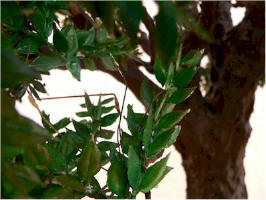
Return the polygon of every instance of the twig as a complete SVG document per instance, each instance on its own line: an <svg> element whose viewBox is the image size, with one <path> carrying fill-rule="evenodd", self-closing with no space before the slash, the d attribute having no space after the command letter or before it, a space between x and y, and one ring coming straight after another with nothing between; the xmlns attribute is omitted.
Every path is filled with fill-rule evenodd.
<svg viewBox="0 0 266 200"><path fill-rule="evenodd" d="M72 96L66 96L54 97L40 98L40 100L51 100L60 99L75 98L81 98L86 96L84 95L74 95ZM105 93L101 94L91 94L87 96L106 96L113 95L116 99L116 95L113 93Z"/></svg>

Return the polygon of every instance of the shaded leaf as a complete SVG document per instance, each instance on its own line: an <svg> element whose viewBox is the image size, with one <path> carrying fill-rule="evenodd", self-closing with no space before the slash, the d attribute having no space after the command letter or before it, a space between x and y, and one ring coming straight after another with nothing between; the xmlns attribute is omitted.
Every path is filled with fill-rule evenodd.
<svg viewBox="0 0 266 200"><path fill-rule="evenodd" d="M186 68L184 69L179 72L178 73L174 78L174 85L179 88L185 87L190 83L194 76L196 72L196 70L192 68Z"/></svg>
<svg viewBox="0 0 266 200"><path fill-rule="evenodd" d="M120 197L124 197L125 195L125 191L127 183L127 170L125 165L122 161L117 158L111 163L110 169L109 167L108 171L107 184L110 190L114 193L120 196Z"/></svg>
<svg viewBox="0 0 266 200"><path fill-rule="evenodd" d="M169 101L172 103L177 104L181 103L185 100L193 93L196 88L197 87L193 87L191 88L184 88L184 89L182 88L173 93L174 94L170 97Z"/></svg>
<svg viewBox="0 0 266 200"><path fill-rule="evenodd" d="M128 179L130 183L133 188L133 189L137 189L140 183L142 176L142 163L139 157L132 146L129 147L128 156Z"/></svg>
<svg viewBox="0 0 266 200"><path fill-rule="evenodd" d="M193 67L197 65L200 61L202 57L202 52L199 50L194 50L190 51L181 61L180 64L181 66L184 65L191 67Z"/></svg>
<svg viewBox="0 0 266 200"><path fill-rule="evenodd" d="M61 52L67 52L69 48L68 42L65 36L60 30L56 29L54 30L53 39L53 43L57 50Z"/></svg>
<svg viewBox="0 0 266 200"><path fill-rule="evenodd" d="M80 48L84 46L91 46L93 44L95 37L95 29L93 26L89 31L85 30L81 30L77 31L77 36L79 49Z"/></svg>
<svg viewBox="0 0 266 200"><path fill-rule="evenodd" d="M142 102L145 106L147 109L150 106L153 100L153 93L151 89L147 80L144 80L142 83L141 88L141 92L140 94Z"/></svg>
<svg viewBox="0 0 266 200"><path fill-rule="evenodd" d="M26 38L22 40L18 43L18 44L16 48L19 53L24 54L37 54L39 50L39 46L40 46L37 41L31 38Z"/></svg>
<svg viewBox="0 0 266 200"><path fill-rule="evenodd" d="M145 153L147 154L150 146L152 133L153 121L153 117L152 112L150 112L145 124L143 136L143 141Z"/></svg>
<svg viewBox="0 0 266 200"><path fill-rule="evenodd" d="M166 79L166 74L161 62L160 63L160 58L157 56L155 61L154 68L155 75L156 79L160 82L162 86L164 86Z"/></svg>
<svg viewBox="0 0 266 200"><path fill-rule="evenodd" d="M102 129L101 130L97 132L97 136L105 139L111 139L113 135L115 132L110 130Z"/></svg>
<svg viewBox="0 0 266 200"><path fill-rule="evenodd" d="M112 149L116 149L118 146L118 144L113 142L105 141L103 141L98 144L98 148L102 151L108 151Z"/></svg>
<svg viewBox="0 0 266 200"><path fill-rule="evenodd" d="M112 60L111 56L101 56L100 59L105 69L106 68L108 70L114 71L115 70L116 70L115 66L113 62L113 58Z"/></svg>
<svg viewBox="0 0 266 200"><path fill-rule="evenodd" d="M162 178L165 174L166 166L169 156L169 154L164 158L162 159L158 162L148 168L143 177L140 186L140 190L143 192L148 192L162 180Z"/></svg>
<svg viewBox="0 0 266 200"><path fill-rule="evenodd" d="M88 143L82 151L81 157L79 161L77 171L78 169L78 174L84 179L86 179L93 176L97 173L98 173L101 167L101 153L96 144L91 141L88 142Z"/></svg>
<svg viewBox="0 0 266 200"><path fill-rule="evenodd" d="M84 191L84 186L79 182L81 181L79 181L73 177L72 177L69 175L59 175L61 176L57 176L54 178L54 182L55 181L61 185L67 188L71 189L75 191L82 192Z"/></svg>
<svg viewBox="0 0 266 200"><path fill-rule="evenodd" d="M70 59L69 63L66 64L67 69L70 71L74 78L75 77L79 82L80 80L80 73L81 69L80 62L79 58L75 56L74 56Z"/></svg>
<svg viewBox="0 0 266 200"><path fill-rule="evenodd" d="M107 115L102 118L101 119L101 126L105 127L108 126L112 125L117 119L119 116L119 114L117 113L114 113Z"/></svg>
<svg viewBox="0 0 266 200"><path fill-rule="evenodd" d="M57 67L62 66L66 64L66 61L62 58L58 56L41 56L39 57L38 57L34 60L33 61L30 66L31 67L38 70L43 71L48 71Z"/></svg>

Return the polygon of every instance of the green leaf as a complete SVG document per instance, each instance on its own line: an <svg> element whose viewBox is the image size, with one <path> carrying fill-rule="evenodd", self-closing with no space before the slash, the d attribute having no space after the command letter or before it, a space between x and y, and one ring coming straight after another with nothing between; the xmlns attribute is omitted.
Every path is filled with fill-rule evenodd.
<svg viewBox="0 0 266 200"><path fill-rule="evenodd" d="M169 142L171 138L171 137L174 132L174 128L171 129L160 133L154 137L153 141L150 145L150 147L147 154L148 158L154 157L157 154L163 150L163 148L166 148L168 143L171 143Z"/></svg>
<svg viewBox="0 0 266 200"><path fill-rule="evenodd" d="M102 109L102 114L108 113L114 109L115 107L116 106L112 106L108 107L101 107Z"/></svg>
<svg viewBox="0 0 266 200"><path fill-rule="evenodd" d="M66 66L69 71L70 71L74 78L75 77L79 82L80 80L80 70L81 72L80 60L77 58L79 57L73 56L67 64Z"/></svg>
<svg viewBox="0 0 266 200"><path fill-rule="evenodd" d="M101 56L100 59L105 69L106 68L108 70L114 71L115 70L116 70L115 66L113 62L113 58L112 60L111 56Z"/></svg>
<svg viewBox="0 0 266 200"><path fill-rule="evenodd" d="M42 56L38 57L34 60L33 61L30 66L31 67L38 70L43 71L48 71L55 68L60 66L64 66L66 63L66 61L62 58L58 56Z"/></svg>
<svg viewBox="0 0 266 200"><path fill-rule="evenodd" d="M197 65L200 61L202 57L202 53L201 50L193 50L191 51L182 59L180 64L181 66L185 65L191 67L193 67Z"/></svg>
<svg viewBox="0 0 266 200"><path fill-rule="evenodd" d="M61 176L56 176L53 181L55 181L64 187L71 189L75 191L82 192L84 192L84 186L79 182L81 181L79 181L73 177L69 175L59 175Z"/></svg>
<svg viewBox="0 0 266 200"><path fill-rule="evenodd" d="M108 170L107 184L110 190L114 193L120 196L120 197L124 197L125 195L125 190L127 186L127 169L123 161L116 158L111 164L110 168Z"/></svg>
<svg viewBox="0 0 266 200"><path fill-rule="evenodd" d="M84 46L91 46L93 44L95 37L95 29L93 26L89 31L85 30L81 30L77 31L77 35L78 43L79 48L82 48Z"/></svg>
<svg viewBox="0 0 266 200"><path fill-rule="evenodd" d="M101 126L105 127L108 126L112 125L117 119L119 116L119 114L117 113L114 113L107 115L102 118L101 119Z"/></svg>
<svg viewBox="0 0 266 200"><path fill-rule="evenodd" d="M37 9L34 15L33 20L33 24L34 24L36 29L39 33L44 35L44 31L46 24L46 20L44 15L45 14L41 12L40 9Z"/></svg>
<svg viewBox="0 0 266 200"><path fill-rule="evenodd" d="M87 137L91 132L87 126L81 123L74 120L72 120L75 130L83 137Z"/></svg>
<svg viewBox="0 0 266 200"><path fill-rule="evenodd" d="M31 92L36 99L40 100L40 98L36 90L31 86L29 86L29 88Z"/></svg>
<svg viewBox="0 0 266 200"><path fill-rule="evenodd" d="M102 151L108 151L112 149L116 149L118 146L118 144L113 142L105 141L103 141L98 144L98 148Z"/></svg>
<svg viewBox="0 0 266 200"><path fill-rule="evenodd" d="M166 79L166 74L164 69L162 65L158 56L157 56L155 61L154 68L155 75L156 79L160 82L162 86L164 86Z"/></svg>
<svg viewBox="0 0 266 200"><path fill-rule="evenodd" d="M128 105L127 120L128 128L133 135L138 135L141 130L143 130L142 126L140 126L141 121L144 124L145 121L144 114L136 113L135 114L131 105Z"/></svg>
<svg viewBox="0 0 266 200"><path fill-rule="evenodd" d="M69 120L71 119L66 117L62 119L55 124L54 123L54 128L57 130L59 130L66 127L71 121Z"/></svg>
<svg viewBox="0 0 266 200"><path fill-rule="evenodd" d="M61 172L66 170L67 164L65 159L61 153L57 150L50 144L48 144L44 146L46 148L48 152L50 157L50 161L48 167L51 171L56 172Z"/></svg>
<svg viewBox="0 0 266 200"><path fill-rule="evenodd" d="M81 157L78 164L77 171L78 169L78 173L83 179L87 179L89 177L91 177L98 173L101 167L101 153L96 144L91 141L88 142L88 143L82 151Z"/></svg>
<svg viewBox="0 0 266 200"><path fill-rule="evenodd" d="M181 126L178 126L175 130L171 135L171 137L168 142L167 145L167 147L169 147L173 144L174 144L176 140L178 135L179 135L181 128Z"/></svg>
<svg viewBox="0 0 266 200"><path fill-rule="evenodd" d="M40 46L37 41L31 38L24 38L26 39L22 39L18 44L16 48L19 53L28 55L29 54L37 54L39 51L39 46Z"/></svg>
<svg viewBox="0 0 266 200"><path fill-rule="evenodd" d="M132 1L128 2L119 1L115 2L116 6L120 9L118 11L120 18L121 22L122 20L122 25L124 26L128 36L129 36L132 42L135 43L137 42L137 33L139 30L139 25L142 19L144 18L145 14L145 9L140 1L136 1L134 2Z"/></svg>
<svg viewBox="0 0 266 200"><path fill-rule="evenodd" d="M163 63L168 65L174 58L176 54L177 44L179 34L178 33L176 22L176 15L177 15L175 7L173 3L173 2L162 1L158 3L160 8L159 10L159 14L155 17L156 26L155 27L155 43L156 49L160 58Z"/></svg>
<svg viewBox="0 0 266 200"><path fill-rule="evenodd" d="M31 148L27 149L24 153L24 163L27 164L27 165L40 170L44 170L47 169L50 159L49 153L48 153L47 149L42 146L43 145L38 144Z"/></svg>
<svg viewBox="0 0 266 200"><path fill-rule="evenodd" d="M85 91L85 105L87 109L88 112L91 113L93 108L93 104L91 102L89 97Z"/></svg>
<svg viewBox="0 0 266 200"><path fill-rule="evenodd" d="M101 104L102 105L107 104L114 100L113 96L112 98L108 98L102 101Z"/></svg>
<svg viewBox="0 0 266 200"><path fill-rule="evenodd" d="M129 147L128 156L128 179L132 187L136 190L138 187L140 183L142 176L142 163L139 157L132 146Z"/></svg>
<svg viewBox="0 0 266 200"><path fill-rule="evenodd" d="M173 93L174 94L170 97L169 101L172 103L177 104L181 103L185 100L193 93L196 88L197 87L193 87L191 88L184 88L184 89L182 88Z"/></svg>
<svg viewBox="0 0 266 200"><path fill-rule="evenodd" d="M166 114L165 114L159 122L160 123L156 126L156 130L160 130L166 128L171 128L175 125L180 122L185 115L190 112L190 109L186 109L188 110L182 111L171 112Z"/></svg>
<svg viewBox="0 0 266 200"><path fill-rule="evenodd" d="M41 198L42 199L53 199L51 198L60 199L65 199L72 198L70 199L74 198L74 193L71 189L67 188L62 188L61 186L57 185L50 185L46 191L44 193Z"/></svg>
<svg viewBox="0 0 266 200"><path fill-rule="evenodd" d="M31 82L36 90L40 91L38 92L46 93L46 88L45 90L44 84L41 83L41 82L34 80L31 81Z"/></svg>
<svg viewBox="0 0 266 200"><path fill-rule="evenodd" d="M146 123L144 129L143 138L143 142L144 146L145 154L147 154L150 146L152 133L153 121L153 115L151 110L149 114L149 115L146 121Z"/></svg>
<svg viewBox="0 0 266 200"><path fill-rule="evenodd" d="M171 85L173 79L174 73L174 67L172 62L169 67L167 76L165 86L167 90Z"/></svg>
<svg viewBox="0 0 266 200"><path fill-rule="evenodd" d="M141 86L141 90L140 94L142 103L144 104L147 109L151 104L153 100L153 93L149 85L148 80L144 80Z"/></svg>
<svg viewBox="0 0 266 200"><path fill-rule="evenodd" d="M113 135L115 132L110 130L102 129L101 130L97 132L97 136L105 139L111 139Z"/></svg>
<svg viewBox="0 0 266 200"><path fill-rule="evenodd" d="M129 146L133 146L134 147L139 145L140 143L140 141L135 137L128 134L124 132L123 133L121 139L122 150L125 154L129 154L128 153Z"/></svg>
<svg viewBox="0 0 266 200"><path fill-rule="evenodd" d="M190 83L194 76L196 72L196 70L192 68L186 68L184 69L179 72L178 73L174 78L174 85L179 88L181 88L185 87Z"/></svg>
<svg viewBox="0 0 266 200"><path fill-rule="evenodd" d="M17 190L20 195L26 194L36 186L43 186L43 184L39 176L34 170L27 166L20 164L11 164L4 162L6 163L2 163L3 167L2 168L2 174L1 172L3 182L7 182L11 185Z"/></svg>
<svg viewBox="0 0 266 200"><path fill-rule="evenodd" d="M53 39L53 43L57 50L61 52L67 52L69 48L68 42L65 36L60 30L56 29L54 30Z"/></svg>
<svg viewBox="0 0 266 200"><path fill-rule="evenodd" d="M2 50L1 55L2 59L1 66L1 75L2 73L1 80L1 88L5 88L16 85L20 82L24 82L34 78L38 78L39 74L34 71L31 69L20 60L19 59L15 54L10 51L4 50Z"/></svg>
<svg viewBox="0 0 266 200"><path fill-rule="evenodd" d="M97 29L96 38L99 43L102 43L106 41L107 37L107 32L105 28L102 28L98 30Z"/></svg>
<svg viewBox="0 0 266 200"><path fill-rule="evenodd" d="M166 166L169 156L169 153L165 158L161 159L161 160L150 167L149 167L145 173L143 178L142 179L140 186L140 190L143 192L148 192L162 180L162 178L165 174Z"/></svg>
<svg viewBox="0 0 266 200"><path fill-rule="evenodd" d="M76 32L73 26L67 26L63 28L62 31L65 35L68 41L69 48L68 53L68 57L70 58L74 55L75 55L78 49L78 41L77 37Z"/></svg>

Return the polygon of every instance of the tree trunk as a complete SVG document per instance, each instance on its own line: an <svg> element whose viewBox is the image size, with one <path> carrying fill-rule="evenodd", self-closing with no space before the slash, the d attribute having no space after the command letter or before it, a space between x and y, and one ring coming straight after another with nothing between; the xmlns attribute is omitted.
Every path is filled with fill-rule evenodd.
<svg viewBox="0 0 266 200"><path fill-rule="evenodd" d="M247 8L246 16L242 22L228 33L221 44L209 46L209 55L211 62L211 87L205 98L201 96L198 90L195 95L187 104L192 110L190 114L182 121L182 131L176 143L176 147L181 154L183 159L183 164L187 177L187 198L247 198L248 196L244 180L245 174L243 159L245 155L245 150L251 131L249 120L254 104L254 95L258 81L264 71L265 61L265 53L264 2L251 2Z"/></svg>

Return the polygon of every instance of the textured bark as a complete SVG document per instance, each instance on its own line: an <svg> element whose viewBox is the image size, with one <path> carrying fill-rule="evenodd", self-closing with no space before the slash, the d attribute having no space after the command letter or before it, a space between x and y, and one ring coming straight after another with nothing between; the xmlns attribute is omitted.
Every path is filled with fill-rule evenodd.
<svg viewBox="0 0 266 200"><path fill-rule="evenodd" d="M247 13L244 21L227 34L221 45L210 45L209 54L212 66L211 76L211 87L205 98L193 97L187 104L192 110L182 123L182 132L176 143L176 147L181 154L183 159L183 165L185 169L187 177L187 198L247 198L247 192L244 180L245 172L243 162L245 154L245 149L251 132L251 128L249 122L249 118L253 110L254 100L254 95L257 83L260 77L263 73L265 64L264 51L265 38L264 37L264 2L259 3L251 3L247 5Z"/></svg>
<svg viewBox="0 0 266 200"><path fill-rule="evenodd" d="M231 2L202 2L201 8L202 12L198 16L205 28L213 35L217 42L214 44L207 44L192 33L187 34L184 44L183 54L192 49L205 47L208 51L208 55L211 61L211 79L210 88L205 98L197 88L192 97L177 108L191 108L191 112L182 120L182 130L175 145L176 149L181 153L183 160L183 164L187 177L187 198L247 198L247 192L244 180L245 174L243 162L245 154L245 150L251 131L249 120L254 104L254 95L260 76L264 73L265 59L265 11L264 2L239 2L238 5L246 7L246 15L242 22L237 26L233 28L230 13ZM146 67L148 71L153 72L152 65L154 61L155 53L152 43L153 39L153 35L149 34L149 38L143 33L140 45L153 58L150 64L128 59L128 70L123 70L126 79L129 87L139 100L140 98L140 87L142 80L147 79L138 68L141 64ZM123 83L123 79L118 72L107 71L98 63L99 69L111 75ZM147 15L144 22L150 32L153 30L153 22ZM191 85L198 85L200 74L200 70L197 77L195 77ZM155 90L159 88L154 85Z"/></svg>

